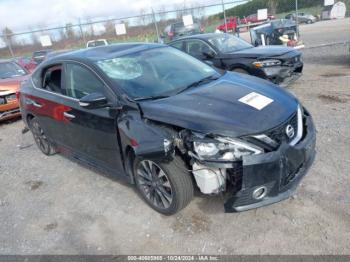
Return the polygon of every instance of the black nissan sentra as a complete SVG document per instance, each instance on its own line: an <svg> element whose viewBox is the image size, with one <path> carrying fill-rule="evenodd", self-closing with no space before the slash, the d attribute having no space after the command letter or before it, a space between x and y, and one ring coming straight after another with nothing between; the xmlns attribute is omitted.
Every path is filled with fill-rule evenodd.
<svg viewBox="0 0 350 262"><path fill-rule="evenodd" d="M242 211L266 205L289 198L313 162L315 154L315 130L311 116L295 97L270 82L254 77L231 72L219 73L204 63L180 51L164 45L141 44L123 44L100 47L62 54L44 62L37 68L30 79L22 83L19 96L22 115L40 150L47 156L59 152L89 164L111 174L124 178L136 187L145 201L158 212L168 215L174 214L189 204L197 187L203 194L223 194L226 198L224 206L226 212Z"/></svg>

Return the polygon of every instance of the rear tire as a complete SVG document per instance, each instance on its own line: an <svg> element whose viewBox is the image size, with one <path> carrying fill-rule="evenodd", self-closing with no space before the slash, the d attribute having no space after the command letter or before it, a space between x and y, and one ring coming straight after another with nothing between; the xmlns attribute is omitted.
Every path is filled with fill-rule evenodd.
<svg viewBox="0 0 350 262"><path fill-rule="evenodd" d="M192 180L190 175L186 170L184 162L179 157L175 156L172 162L166 163L162 163L151 160L135 158L133 168L136 186L140 195L150 207L162 214L167 215L173 215L188 205L193 197L193 189L194 191Z"/></svg>
<svg viewBox="0 0 350 262"><path fill-rule="evenodd" d="M29 128L31 131L33 135L34 140L41 152L48 156L53 155L57 153L57 151L55 147L52 143L46 136L37 119L38 118L32 117L28 122Z"/></svg>

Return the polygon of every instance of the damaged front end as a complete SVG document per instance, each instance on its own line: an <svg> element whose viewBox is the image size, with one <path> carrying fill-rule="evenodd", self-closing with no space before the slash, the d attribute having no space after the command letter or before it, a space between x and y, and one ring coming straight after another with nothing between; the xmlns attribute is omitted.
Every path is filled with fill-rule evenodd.
<svg viewBox="0 0 350 262"><path fill-rule="evenodd" d="M205 194L217 194L224 191L227 198L224 206L226 212L235 212L248 210L277 202L285 199L292 195L300 181L312 164L315 156L315 130L312 119L306 110L299 108L297 112L281 125L262 134L237 138L231 138L212 135L206 135L185 130L181 131L175 141L176 146L182 153L188 157L193 176L201 192Z"/></svg>

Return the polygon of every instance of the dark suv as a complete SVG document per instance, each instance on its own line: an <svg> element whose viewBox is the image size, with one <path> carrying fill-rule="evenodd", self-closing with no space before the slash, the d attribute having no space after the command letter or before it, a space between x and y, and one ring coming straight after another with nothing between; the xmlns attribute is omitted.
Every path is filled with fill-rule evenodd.
<svg viewBox="0 0 350 262"><path fill-rule="evenodd" d="M55 50L49 49L45 50L41 50L33 52L32 59L38 64L42 63L47 57L48 54L54 51Z"/></svg>
<svg viewBox="0 0 350 262"><path fill-rule="evenodd" d="M23 120L32 132L36 143L43 153L49 155L60 152L135 184L141 196L155 210L167 215L173 214L186 206L193 197L195 186L204 194L226 193L225 208L227 212L248 210L286 199L292 194L314 160L315 152L315 131L311 115L295 97L281 88L267 81L251 76L229 72L220 74L204 63L178 50L164 45L135 43L115 45L77 51L54 57L42 63L27 81L22 83L19 96Z"/></svg>
<svg viewBox="0 0 350 262"><path fill-rule="evenodd" d="M183 36L193 35L203 33L204 29L201 25L199 21L195 20L193 24L185 26L183 22L178 22L167 26L164 31L166 39L170 41L171 41Z"/></svg>

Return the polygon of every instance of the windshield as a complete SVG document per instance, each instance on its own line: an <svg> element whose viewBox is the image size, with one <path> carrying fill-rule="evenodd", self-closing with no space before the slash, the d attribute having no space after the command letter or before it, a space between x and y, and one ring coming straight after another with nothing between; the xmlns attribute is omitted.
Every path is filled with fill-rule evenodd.
<svg viewBox="0 0 350 262"><path fill-rule="evenodd" d="M139 99L147 97L154 97L174 95L183 90L188 86L203 79L216 75L217 73L213 68L186 54L171 47L161 47L125 55L120 57L98 61L97 64L108 77L128 94L132 99Z"/></svg>
<svg viewBox="0 0 350 262"><path fill-rule="evenodd" d="M226 34L218 34L218 35L210 39L208 39L209 42L217 48L218 48L220 52L225 53L233 52L238 51L243 49L252 48L252 45L245 41L239 38L232 35Z"/></svg>
<svg viewBox="0 0 350 262"><path fill-rule="evenodd" d="M0 63L0 77L1 79L10 78L26 75L26 74L25 70L15 63L11 62L7 62L3 63Z"/></svg>

